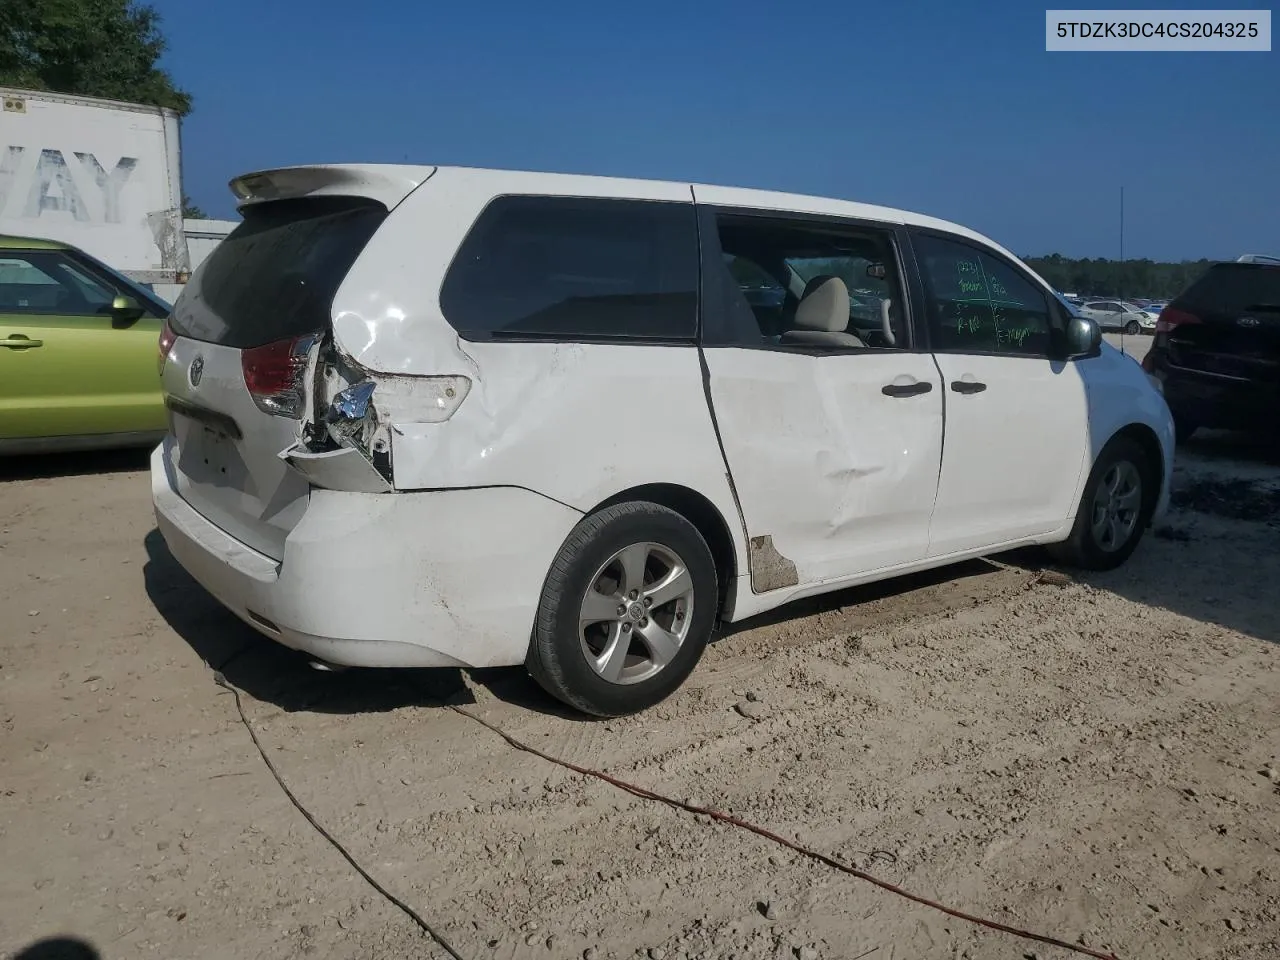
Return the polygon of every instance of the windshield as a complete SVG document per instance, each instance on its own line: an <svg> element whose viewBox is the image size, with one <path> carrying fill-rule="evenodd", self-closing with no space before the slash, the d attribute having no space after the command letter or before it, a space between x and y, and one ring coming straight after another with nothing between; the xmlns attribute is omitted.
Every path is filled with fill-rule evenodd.
<svg viewBox="0 0 1280 960"><path fill-rule="evenodd" d="M276 200L247 207L241 222L196 269L175 307L170 325L178 335L243 350L322 330L329 324L332 300L345 276L388 213L385 206L359 197L319 197Z"/></svg>
<svg viewBox="0 0 1280 960"><path fill-rule="evenodd" d="M1197 314L1237 314L1252 310L1280 308L1280 268L1259 264L1225 263L1213 266L1179 297L1181 307Z"/></svg>

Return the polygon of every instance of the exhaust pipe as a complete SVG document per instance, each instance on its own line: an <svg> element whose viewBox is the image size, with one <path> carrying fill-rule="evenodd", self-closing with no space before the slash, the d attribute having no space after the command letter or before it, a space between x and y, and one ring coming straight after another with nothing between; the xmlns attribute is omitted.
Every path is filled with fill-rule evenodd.
<svg viewBox="0 0 1280 960"><path fill-rule="evenodd" d="M346 671L349 667L330 663L316 659L312 659L307 662L311 668L317 671L323 672L336 673Z"/></svg>

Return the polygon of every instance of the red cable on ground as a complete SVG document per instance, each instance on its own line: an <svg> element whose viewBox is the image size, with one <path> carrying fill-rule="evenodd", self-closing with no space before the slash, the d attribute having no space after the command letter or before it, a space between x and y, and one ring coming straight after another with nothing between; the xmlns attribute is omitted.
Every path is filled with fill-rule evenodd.
<svg viewBox="0 0 1280 960"><path fill-rule="evenodd" d="M792 842L764 828L722 812L676 800L592 769L555 757L522 742L510 735L494 724L457 705L451 707L455 712L478 723L499 736L516 749L582 775L600 780L635 796L708 817L751 832L809 858L904 898L973 924L1036 942L1058 947L1100 960L1120 960L1113 954L1096 951L1080 945L1014 927L957 910L912 892L820 853Z"/></svg>

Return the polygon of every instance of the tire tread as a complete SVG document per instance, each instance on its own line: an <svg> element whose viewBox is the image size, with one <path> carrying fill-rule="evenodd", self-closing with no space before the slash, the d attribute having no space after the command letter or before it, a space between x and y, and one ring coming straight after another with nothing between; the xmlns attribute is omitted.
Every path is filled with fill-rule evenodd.
<svg viewBox="0 0 1280 960"><path fill-rule="evenodd" d="M569 589L575 564L585 551L619 522L635 517L652 521L655 517L682 526L696 540L713 572L711 595L718 598L718 589L714 581L714 561L709 547L696 527L681 514L662 505L646 501L629 501L612 505L583 518L573 529L555 558L545 580L526 661L526 670L548 692L575 709L587 714L603 717L619 716L634 711L626 708L609 709L594 699L583 695L567 674L556 649L556 625L563 602L573 602L573 591ZM691 635L685 642L705 644L709 639L709 635L700 641ZM686 557L684 562L692 564L692 559ZM696 657L689 669L698 662Z"/></svg>

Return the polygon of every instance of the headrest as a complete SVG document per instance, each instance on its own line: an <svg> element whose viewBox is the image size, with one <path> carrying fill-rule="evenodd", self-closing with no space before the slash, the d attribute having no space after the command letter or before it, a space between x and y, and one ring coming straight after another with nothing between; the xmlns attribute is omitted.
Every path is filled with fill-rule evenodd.
<svg viewBox="0 0 1280 960"><path fill-rule="evenodd" d="M850 313L850 303L847 285L841 278L829 275L821 275L811 279L806 285L804 292L796 310L794 321L794 328L827 332L843 332L847 329Z"/></svg>

